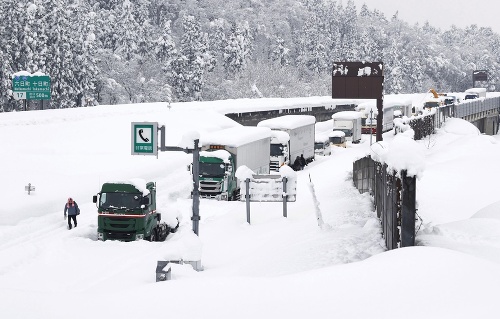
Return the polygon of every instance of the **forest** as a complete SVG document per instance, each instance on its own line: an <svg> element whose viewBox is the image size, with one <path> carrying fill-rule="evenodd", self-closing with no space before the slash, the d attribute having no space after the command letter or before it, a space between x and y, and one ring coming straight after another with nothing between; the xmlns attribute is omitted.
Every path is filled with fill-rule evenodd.
<svg viewBox="0 0 500 319"><path fill-rule="evenodd" d="M67 108L98 105L161 102L204 101L240 98L330 96L332 63L339 61L380 61L384 63L384 94L427 92L431 87L440 92L458 92L472 87L472 71L487 70L488 80L478 84L493 92L499 83L500 59L500 37L492 29L471 25L463 29L453 26L447 30L436 29L428 23L411 25L399 19L397 12L389 18L377 10L370 10L364 5L358 9L352 1L306 0L52 0L1 0L0 9L0 112L40 109L39 101L29 100L27 104L13 98L12 77L19 71L40 72L49 76L51 81L51 100L43 108Z"/></svg>

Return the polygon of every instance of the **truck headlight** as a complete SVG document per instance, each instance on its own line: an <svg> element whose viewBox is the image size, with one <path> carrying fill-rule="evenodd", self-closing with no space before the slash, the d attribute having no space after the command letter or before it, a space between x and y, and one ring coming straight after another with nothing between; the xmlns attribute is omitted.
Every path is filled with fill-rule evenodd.
<svg viewBox="0 0 500 319"><path fill-rule="evenodd" d="M136 240L143 240L144 238L144 234L136 234Z"/></svg>

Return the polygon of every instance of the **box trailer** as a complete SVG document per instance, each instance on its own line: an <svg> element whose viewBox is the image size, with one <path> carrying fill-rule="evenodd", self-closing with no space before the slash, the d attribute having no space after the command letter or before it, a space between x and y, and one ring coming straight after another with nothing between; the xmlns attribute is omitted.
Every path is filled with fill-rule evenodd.
<svg viewBox="0 0 500 319"><path fill-rule="evenodd" d="M316 120L314 116L310 115L286 115L279 117L263 120L256 125L259 127L265 127L280 133L273 133L273 137L271 141L269 162L270 170L277 171L283 165L291 165L296 158L302 155L308 163L314 160L315 154L314 150L315 140L315 126Z"/></svg>
<svg viewBox="0 0 500 319"><path fill-rule="evenodd" d="M199 189L201 197L210 197L225 200L237 200L239 196L239 189L240 181L238 181L235 175L237 168L244 165L257 174L269 174L269 168L270 147L271 135L271 130L267 128L258 127L238 126L214 132L201 136L201 145L199 173L200 177L199 182Z"/></svg>

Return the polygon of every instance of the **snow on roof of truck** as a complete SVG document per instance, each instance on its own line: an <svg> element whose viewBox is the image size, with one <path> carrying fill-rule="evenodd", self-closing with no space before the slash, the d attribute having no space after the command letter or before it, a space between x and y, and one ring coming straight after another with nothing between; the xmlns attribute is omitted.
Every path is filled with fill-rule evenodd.
<svg viewBox="0 0 500 319"><path fill-rule="evenodd" d="M293 129L304 126L308 125L315 124L316 120L314 116L310 115L285 115L279 117L268 119L262 121L257 124L258 127L268 127L272 129Z"/></svg>
<svg viewBox="0 0 500 319"><path fill-rule="evenodd" d="M324 142L329 140L329 132L322 132L320 133L316 133L315 136L315 142Z"/></svg>
<svg viewBox="0 0 500 319"><path fill-rule="evenodd" d="M281 131L272 130L271 133L271 137L281 144L285 144L286 143L290 140L290 136L287 132Z"/></svg>
<svg viewBox="0 0 500 319"><path fill-rule="evenodd" d="M465 93L481 93L486 92L486 88L470 88L465 91Z"/></svg>
<svg viewBox="0 0 500 319"><path fill-rule="evenodd" d="M342 131L335 130L329 133L329 137L345 137L345 133Z"/></svg>
<svg viewBox="0 0 500 319"><path fill-rule="evenodd" d="M404 97L390 97L392 98L386 97L388 98L384 98L383 105L383 109L392 108L400 106L404 106L406 105L411 106L413 102L409 99ZM378 114L377 106L376 104L376 100L368 100L370 101L363 102L358 104L355 108L358 111L363 111L366 113L368 113L373 109L374 114Z"/></svg>
<svg viewBox="0 0 500 319"><path fill-rule="evenodd" d="M247 144L254 141L271 137L271 129L264 127L237 126L235 127L229 128L208 133L201 136L201 146L214 145L223 145L231 147L236 147Z"/></svg>
<svg viewBox="0 0 500 319"><path fill-rule="evenodd" d="M200 156L205 157L213 157L218 158L222 160L226 163L230 162L229 161L230 154L228 151L224 150L214 150L210 151L202 151L200 152Z"/></svg>
<svg viewBox="0 0 500 319"><path fill-rule="evenodd" d="M342 111L340 112L335 113L332 115L332 119L355 119L362 118L362 114L360 112L356 111Z"/></svg>
<svg viewBox="0 0 500 319"><path fill-rule="evenodd" d="M147 184L146 180L139 178L134 178L124 181L108 181L105 183L112 184L118 184L131 185L136 188L139 192L141 192L143 196L147 196L150 192L147 188Z"/></svg>

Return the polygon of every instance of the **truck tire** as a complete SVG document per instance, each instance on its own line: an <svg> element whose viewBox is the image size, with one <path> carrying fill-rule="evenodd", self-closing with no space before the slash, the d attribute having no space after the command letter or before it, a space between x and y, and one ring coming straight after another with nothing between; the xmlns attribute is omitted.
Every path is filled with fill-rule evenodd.
<svg viewBox="0 0 500 319"><path fill-rule="evenodd" d="M152 242L156 241L156 228L154 228L154 230L153 228L149 237L147 237L148 242L149 241Z"/></svg>

